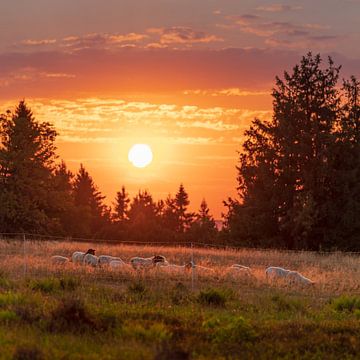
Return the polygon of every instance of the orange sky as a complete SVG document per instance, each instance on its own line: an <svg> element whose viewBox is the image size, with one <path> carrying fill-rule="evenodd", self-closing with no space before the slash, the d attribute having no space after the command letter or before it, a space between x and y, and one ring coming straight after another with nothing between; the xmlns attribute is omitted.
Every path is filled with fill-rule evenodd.
<svg viewBox="0 0 360 360"><path fill-rule="evenodd" d="M202 198L206 198L213 214L219 219L223 210L222 201L236 194L236 165L243 132L254 117L265 119L271 116L272 103L271 90L276 76L291 68L309 50L333 55L336 63L344 65L342 76L359 75L360 53L357 45L360 38L356 15L360 9L358 0L328 0L273 3L257 1L159 1L130 1L68 0L48 2L44 0L26 3L16 0L0 5L0 12L4 15L0 45L0 111L13 108L20 99L25 98L37 119L53 122L58 131L58 153L75 172L81 163L89 170L99 188L106 195L109 205L123 184L133 196L138 189L148 189L156 199L164 198L170 193L174 195L181 181L189 193L192 211L198 209ZM127 160L128 149L135 143L148 143L153 149L154 161L148 168L136 169ZM21 4L24 16L17 11ZM326 6L327 11L318 11Z"/></svg>

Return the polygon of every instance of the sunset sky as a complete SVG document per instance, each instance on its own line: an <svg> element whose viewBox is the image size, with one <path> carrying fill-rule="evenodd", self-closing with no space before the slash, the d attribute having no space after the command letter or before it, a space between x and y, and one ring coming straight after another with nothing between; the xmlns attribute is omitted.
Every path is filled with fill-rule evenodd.
<svg viewBox="0 0 360 360"><path fill-rule="evenodd" d="M158 199L175 193L181 181L189 193L192 211L198 209L202 198L206 198L212 213L218 218L224 210L221 201L236 194L236 167L243 131L254 117L265 119L271 117L272 99L270 95L275 76L289 70L309 51L332 56L337 64L343 64L341 76L360 75L360 35L359 26L360 0L285 1L281 2L244 0L70 0L0 0L0 112L13 108L19 100L25 98L37 119L53 122L59 133L57 143L59 155L74 172L83 162L110 205L123 184L133 196L138 189L147 189ZM155 157L151 165L142 169L134 168L127 159L128 151L134 143L149 143Z"/></svg>

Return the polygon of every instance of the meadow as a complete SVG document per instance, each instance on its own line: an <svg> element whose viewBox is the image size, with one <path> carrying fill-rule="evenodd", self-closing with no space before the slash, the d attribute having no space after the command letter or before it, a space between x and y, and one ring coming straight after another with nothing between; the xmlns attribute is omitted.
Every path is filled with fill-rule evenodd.
<svg viewBox="0 0 360 360"><path fill-rule="evenodd" d="M25 245L20 241L0 240L0 359L255 359L360 359L360 260L358 254L334 253L294 252L270 250L229 249L126 245L46 241L28 241ZM52 255L70 256L76 249L85 251L92 246L99 254L109 254L120 257L127 262L134 256L164 255L171 263L184 264L193 258L197 264L212 268L214 272L201 271L189 272L166 272L160 269L136 272L129 267L116 269L87 267L70 263L63 266L52 265L50 259ZM264 270L269 266L279 266L298 271L316 282L314 286L307 286L280 281L267 281ZM236 263L251 267L253 276L229 273L228 267Z"/></svg>

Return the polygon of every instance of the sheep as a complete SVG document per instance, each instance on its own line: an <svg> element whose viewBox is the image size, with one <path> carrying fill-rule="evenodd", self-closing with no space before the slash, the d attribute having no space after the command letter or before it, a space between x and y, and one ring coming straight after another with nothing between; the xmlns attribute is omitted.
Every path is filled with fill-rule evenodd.
<svg viewBox="0 0 360 360"><path fill-rule="evenodd" d="M280 267L271 267L273 266L269 267L265 270L266 275L267 279L269 277L285 278L288 274L291 271Z"/></svg>
<svg viewBox="0 0 360 360"><path fill-rule="evenodd" d="M110 268L115 269L113 268L126 267L128 266L124 261L120 260L111 260L108 264Z"/></svg>
<svg viewBox="0 0 360 360"><path fill-rule="evenodd" d="M114 260L123 262L121 258L117 257L115 257L108 255L101 255L98 257L99 261L99 265L109 265L111 261L115 261Z"/></svg>
<svg viewBox="0 0 360 360"><path fill-rule="evenodd" d="M133 268L136 269L150 267L156 266L157 263L163 263L167 262L166 258L164 256L160 255L155 255L155 256L148 258L134 257L130 259L130 262Z"/></svg>
<svg viewBox="0 0 360 360"><path fill-rule="evenodd" d="M189 270L193 268L193 269L200 270L202 272L209 272L214 273L215 271L214 269L200 265L195 264L193 261L191 261L185 265L186 269Z"/></svg>
<svg viewBox="0 0 360 360"><path fill-rule="evenodd" d="M88 249L86 253L78 251L77 251L72 254L72 262L75 263L82 264L85 256L87 254L95 255L95 250L93 249Z"/></svg>
<svg viewBox="0 0 360 360"><path fill-rule="evenodd" d="M228 268L228 273L233 274L249 276L254 276L250 267L245 266L238 264L234 264L229 267Z"/></svg>
<svg viewBox="0 0 360 360"><path fill-rule="evenodd" d="M287 274L286 278L293 282L297 282L306 285L311 285L315 284L313 281L307 278L298 272L296 271L291 271Z"/></svg>
<svg viewBox="0 0 360 360"><path fill-rule="evenodd" d="M99 258L96 256L90 253L86 253L83 259L83 263L87 265L91 265L91 266L95 267L99 265Z"/></svg>
<svg viewBox="0 0 360 360"><path fill-rule="evenodd" d="M63 256L57 255L55 255L51 257L51 260L52 264L57 265L61 265L65 264L69 262L69 258Z"/></svg>

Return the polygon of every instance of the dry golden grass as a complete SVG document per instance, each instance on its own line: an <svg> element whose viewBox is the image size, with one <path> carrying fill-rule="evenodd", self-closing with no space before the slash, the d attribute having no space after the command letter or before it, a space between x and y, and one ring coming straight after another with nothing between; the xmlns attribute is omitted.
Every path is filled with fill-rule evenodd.
<svg viewBox="0 0 360 360"><path fill-rule="evenodd" d="M157 254L162 254L172 263L181 265L191 260L192 256L197 264L212 268L214 272L203 271L199 270L194 272L194 288L198 289L210 286L221 286L241 289L242 293L256 293L268 289L278 288L291 293L298 293L305 296L324 299L341 294L358 294L360 287L360 262L357 255L338 252L327 254L321 254L310 252L298 252L267 250L229 250L210 248L169 247L161 246L148 246L101 243L66 242L48 241L27 241L24 248L23 241L10 241L0 240L0 269L14 279L29 278L65 274L78 276L87 281L94 281L114 286L121 286L130 280L141 277L147 281L160 283L181 281L191 286L192 272L167 271L159 269L154 269L144 272L136 272L130 266L114 270L106 268L95 268L69 263L63 266L55 266L51 264L50 256L55 255L70 256L75 251L85 251L89 248L95 248L97 255L105 254L119 257L128 263L131 257L136 256L148 257ZM316 282L315 286L303 286L291 284L285 281L268 282L265 276L265 269L269 266L278 266L297 271ZM228 266L236 263L248 266L252 269L253 277L229 272Z"/></svg>

